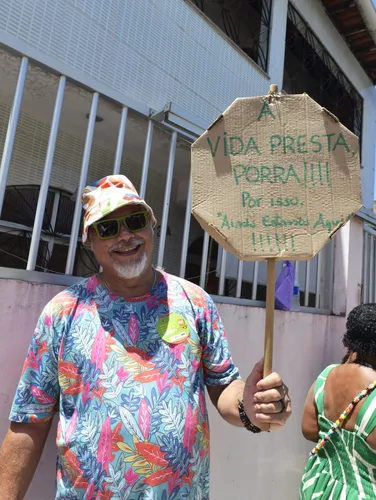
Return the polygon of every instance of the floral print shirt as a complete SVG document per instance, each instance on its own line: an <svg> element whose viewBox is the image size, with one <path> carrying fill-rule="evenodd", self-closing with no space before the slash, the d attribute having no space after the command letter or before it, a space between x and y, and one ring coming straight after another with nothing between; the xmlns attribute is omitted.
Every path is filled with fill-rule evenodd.
<svg viewBox="0 0 376 500"><path fill-rule="evenodd" d="M204 387L227 384L239 377L238 369L234 366L221 320L210 296L196 285L163 272L162 278L148 296L128 300L115 296L102 287L95 276L76 284L54 297L43 310L34 333L11 410L10 419L16 422L45 422L59 411L59 422L57 434L57 476L56 499L73 500L138 500L209 499L209 430Z"/></svg>

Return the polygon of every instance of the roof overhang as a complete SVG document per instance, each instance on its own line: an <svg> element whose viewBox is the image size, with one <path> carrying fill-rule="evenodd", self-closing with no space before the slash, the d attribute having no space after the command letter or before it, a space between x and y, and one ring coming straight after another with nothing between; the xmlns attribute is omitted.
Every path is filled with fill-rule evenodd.
<svg viewBox="0 0 376 500"><path fill-rule="evenodd" d="M349 47L371 80L373 84L376 84L376 11L371 0L321 0L330 18L334 24L346 41Z"/></svg>

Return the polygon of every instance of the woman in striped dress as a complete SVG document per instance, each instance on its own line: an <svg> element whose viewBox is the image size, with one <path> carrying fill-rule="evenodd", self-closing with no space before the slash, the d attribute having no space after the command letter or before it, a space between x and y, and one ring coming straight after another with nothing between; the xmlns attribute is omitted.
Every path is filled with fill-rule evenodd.
<svg viewBox="0 0 376 500"><path fill-rule="evenodd" d="M303 414L302 429L305 438L316 443L305 468L300 490L300 500L314 499L321 500L347 500L376 499L376 314L376 304L364 304L353 309L348 316L343 342L349 353L344 364L328 366L320 375L309 391Z"/></svg>

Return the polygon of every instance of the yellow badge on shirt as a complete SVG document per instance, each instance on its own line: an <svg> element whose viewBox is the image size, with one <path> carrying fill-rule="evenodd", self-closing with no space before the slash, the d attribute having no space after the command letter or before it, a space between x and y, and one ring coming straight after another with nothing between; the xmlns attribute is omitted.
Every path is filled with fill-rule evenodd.
<svg viewBox="0 0 376 500"><path fill-rule="evenodd" d="M186 320L183 316L177 313L171 313L163 316L158 320L156 325L156 329L158 333L163 340L168 343L177 344L182 343L190 335L188 322Z"/></svg>

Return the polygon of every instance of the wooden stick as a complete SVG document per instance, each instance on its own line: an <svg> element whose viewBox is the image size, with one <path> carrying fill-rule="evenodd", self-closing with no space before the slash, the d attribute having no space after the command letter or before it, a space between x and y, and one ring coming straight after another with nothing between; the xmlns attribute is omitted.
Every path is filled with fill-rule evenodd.
<svg viewBox="0 0 376 500"><path fill-rule="evenodd" d="M267 284L266 307L265 328L264 351L264 378L272 372L273 350L274 317L275 288L275 275L276 259L267 259Z"/></svg>

